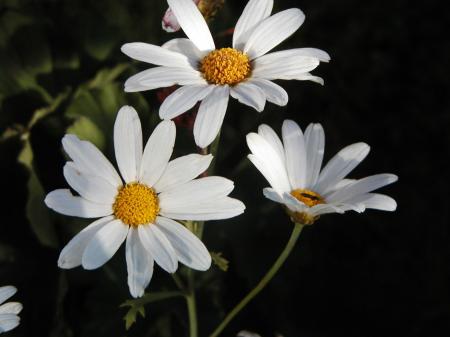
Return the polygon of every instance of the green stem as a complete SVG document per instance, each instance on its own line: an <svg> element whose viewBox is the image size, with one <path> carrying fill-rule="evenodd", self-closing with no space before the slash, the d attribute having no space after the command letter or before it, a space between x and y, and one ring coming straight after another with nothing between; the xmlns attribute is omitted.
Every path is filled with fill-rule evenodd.
<svg viewBox="0 0 450 337"><path fill-rule="evenodd" d="M258 295L276 274L287 258L290 254L298 239L303 229L304 225L300 224L295 224L294 228L288 241L285 247L275 262L269 270L255 287L229 312L225 318L210 335L210 337L217 337L238 313L257 295Z"/></svg>
<svg viewBox="0 0 450 337"><path fill-rule="evenodd" d="M191 292L184 298L186 298L189 320L189 332L190 330L189 336L192 337L197 337L198 335L198 329L196 303L195 293Z"/></svg>

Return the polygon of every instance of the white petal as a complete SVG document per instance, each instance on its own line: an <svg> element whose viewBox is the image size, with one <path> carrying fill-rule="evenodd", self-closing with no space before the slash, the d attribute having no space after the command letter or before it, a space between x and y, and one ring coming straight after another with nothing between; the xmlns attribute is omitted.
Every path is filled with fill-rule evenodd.
<svg viewBox="0 0 450 337"><path fill-rule="evenodd" d="M285 151L287 172L293 189L304 188L306 181L306 166L307 168L306 159L307 161L306 151L303 134L299 126L293 121L289 120L285 120L282 127L282 134Z"/></svg>
<svg viewBox="0 0 450 337"><path fill-rule="evenodd" d="M154 263L152 257L142 244L137 229L131 228L128 233L126 244L126 258L128 278L128 284L131 295L135 298L143 296L146 288L151 280L153 273L153 267Z"/></svg>
<svg viewBox="0 0 450 337"><path fill-rule="evenodd" d="M158 265L166 271L170 273L174 273L178 267L178 260L174 249L171 244L162 231L153 224L143 225L138 227L139 237L143 245L148 252L153 258Z"/></svg>
<svg viewBox="0 0 450 337"><path fill-rule="evenodd" d="M155 89L162 87L169 87L177 84L180 85L196 85L207 84L206 80L205 80L200 72L189 67L182 68L178 67L154 67L141 72L127 79L125 83L125 92L135 92Z"/></svg>
<svg viewBox="0 0 450 337"><path fill-rule="evenodd" d="M0 333L9 331L13 329L18 326L20 322L20 318L17 315L13 314L0 314Z"/></svg>
<svg viewBox="0 0 450 337"><path fill-rule="evenodd" d="M180 53L172 51L166 48L146 43L136 42L124 44L121 48L121 51L128 56L134 59L152 64L161 66L176 67L182 67L189 66L190 64L188 57Z"/></svg>
<svg viewBox="0 0 450 337"><path fill-rule="evenodd" d="M344 210L340 208L335 205L329 204L318 204L320 205L316 205L309 209L309 213L314 216L323 215L321 214L337 213L341 214L344 213Z"/></svg>
<svg viewBox="0 0 450 337"><path fill-rule="evenodd" d="M176 117L194 107L195 104L209 95L214 88L214 86L207 84L201 84L203 85L183 86L179 88L171 94L165 99L160 107L159 114L161 119L171 119Z"/></svg>
<svg viewBox="0 0 450 337"><path fill-rule="evenodd" d="M386 195L374 193L365 193L367 194L360 195L349 200L345 203L362 203L367 208L376 209L386 211L395 211L397 207L396 201L392 198Z"/></svg>
<svg viewBox="0 0 450 337"><path fill-rule="evenodd" d="M188 155L177 158L169 162L163 174L156 184L152 187L158 192L165 191L177 186L188 182L195 178L205 171L209 166L213 158L211 154L207 155L193 154Z"/></svg>
<svg viewBox="0 0 450 337"><path fill-rule="evenodd" d="M189 38L197 47L201 51L211 50L215 49L214 42L206 22L199 10L192 0L168 0L169 7L170 7L177 19L182 29Z"/></svg>
<svg viewBox="0 0 450 337"><path fill-rule="evenodd" d="M111 184L116 187L120 187L122 184L122 180L113 166L107 158L91 143L87 141L80 141L77 136L68 134L63 137L62 142L64 150L80 170L86 173L104 178Z"/></svg>
<svg viewBox="0 0 450 337"><path fill-rule="evenodd" d="M186 38L177 38L168 41L161 46L170 50L176 52L183 54L188 57L191 66L195 68L198 67L199 62L208 52L200 51L192 42L192 41Z"/></svg>
<svg viewBox="0 0 450 337"><path fill-rule="evenodd" d="M279 192L290 191L291 187L289 181L288 176L284 162L280 157L276 149L275 149L263 138L259 134L251 133L246 136L247 143L252 153L248 157L257 168L263 175L272 187Z"/></svg>
<svg viewBox="0 0 450 337"><path fill-rule="evenodd" d="M116 160L122 176L126 183L133 182L138 180L138 175L141 163L142 153L142 132L139 117L135 109L129 106L124 106L119 111L117 115L114 127L114 144Z"/></svg>
<svg viewBox="0 0 450 337"><path fill-rule="evenodd" d="M10 303L6 303L0 306L0 315L3 314L18 314L22 311L23 307L21 303L17 302L8 302Z"/></svg>
<svg viewBox="0 0 450 337"><path fill-rule="evenodd" d="M144 152L140 169L139 180L149 186L153 186L161 176L167 165L172 154L176 136L176 128L174 122L170 121L161 121L154 130L147 143Z"/></svg>
<svg viewBox="0 0 450 337"><path fill-rule="evenodd" d="M316 183L319 175L324 153L325 140L325 136L323 128L320 124L315 124L311 123L307 128L304 135L306 150L307 165L306 169L307 173L306 182L306 188L312 188Z"/></svg>
<svg viewBox="0 0 450 337"><path fill-rule="evenodd" d="M258 25L248 39L244 47L244 52L248 54L251 59L254 59L268 52L295 32L301 25L304 21L305 17L302 11L296 8L290 8L292 9L285 10L267 18Z"/></svg>
<svg viewBox="0 0 450 337"><path fill-rule="evenodd" d="M174 249L180 262L191 268L204 271L210 268L211 262L211 257L207 249L200 239L198 238L183 225L170 219L162 217L157 217L156 222L156 226L164 233Z"/></svg>
<svg viewBox="0 0 450 337"><path fill-rule="evenodd" d="M263 124L258 127L258 134L265 139L268 144L275 150L279 157L282 163L286 162L285 161L285 157L284 148L282 143L280 139L274 130L269 126L265 124Z"/></svg>
<svg viewBox="0 0 450 337"><path fill-rule="evenodd" d="M240 50L242 50L249 37L260 22L266 18L270 15L273 7L273 0L250 0L247 4L242 13L235 26L233 37L233 48Z"/></svg>
<svg viewBox="0 0 450 337"><path fill-rule="evenodd" d="M228 103L230 90L226 84L225 86L216 86L210 94L204 99L200 105L194 125L194 136L196 144L201 148L205 148L212 143L217 136L223 123Z"/></svg>
<svg viewBox="0 0 450 337"><path fill-rule="evenodd" d="M291 50L286 50L265 55L253 61L252 78L264 78L270 80L274 79L295 80L305 80L307 75L312 76L308 72L316 68L321 63L318 59L313 57L292 55Z"/></svg>
<svg viewBox="0 0 450 337"><path fill-rule="evenodd" d="M101 177L91 175L81 172L73 162L67 162L64 168L64 176L69 185L85 199L96 203L107 204L113 204L118 191L117 187L113 186L106 180Z"/></svg>
<svg viewBox="0 0 450 337"><path fill-rule="evenodd" d="M202 202L197 205L181 205L168 209L161 210L160 214L165 217L180 220L188 220L203 221L225 219L231 218L243 213L245 209L245 205L239 200L227 197L224 197L219 199L206 201Z"/></svg>
<svg viewBox="0 0 450 337"><path fill-rule="evenodd" d="M307 72L306 73L302 73L297 75L296 74L294 79L297 80L305 80L315 82L321 85L324 85L324 81L323 78L316 76L313 75Z"/></svg>
<svg viewBox="0 0 450 337"><path fill-rule="evenodd" d="M47 206L57 212L66 215L84 218L95 218L109 215L113 213L112 206L111 204L101 204L92 202L77 196L73 196L69 189L59 189L48 193L44 201Z"/></svg>
<svg viewBox="0 0 450 337"><path fill-rule="evenodd" d="M277 105L281 106L285 106L288 102L288 95L286 91L280 86L266 79L260 78L251 78L246 82L257 86L263 91L265 96L268 101Z"/></svg>
<svg viewBox="0 0 450 337"><path fill-rule="evenodd" d="M109 216L97 220L92 223L86 227L75 236L62 250L59 256L58 261L58 267L65 269L73 268L81 265L82 261L82 257L85 250L87 246L96 233L115 218L113 216Z"/></svg>
<svg viewBox="0 0 450 337"><path fill-rule="evenodd" d="M259 112L263 110L265 105L266 97L263 90L257 86L248 82L241 82L235 86L231 87L230 94L233 98L237 99L240 102L253 108Z"/></svg>
<svg viewBox="0 0 450 337"><path fill-rule="evenodd" d="M113 220L99 230L97 232L90 241L84 251L82 258L82 265L84 269L90 270L95 269L101 266L111 259L111 257L115 254L127 237L129 226L124 224L119 220Z"/></svg>
<svg viewBox="0 0 450 337"><path fill-rule="evenodd" d="M281 194L274 189L272 188L264 188L263 191L263 195L270 200L279 203L284 204L284 199L282 193Z"/></svg>
<svg viewBox="0 0 450 337"><path fill-rule="evenodd" d="M346 147L337 153L326 165L321 172L314 190L322 195L335 186L340 180L344 178L368 155L370 148L366 143L356 143Z"/></svg>
<svg viewBox="0 0 450 337"><path fill-rule="evenodd" d="M13 286L4 286L0 287L0 304L4 302L11 297L17 292L17 288Z"/></svg>
<svg viewBox="0 0 450 337"><path fill-rule="evenodd" d="M283 59L286 61L293 60L304 57L309 57L318 59L321 62L330 62L330 57L328 53L322 50L314 48L295 48L293 49L284 50L264 55L257 60L264 64L273 62L276 60Z"/></svg>

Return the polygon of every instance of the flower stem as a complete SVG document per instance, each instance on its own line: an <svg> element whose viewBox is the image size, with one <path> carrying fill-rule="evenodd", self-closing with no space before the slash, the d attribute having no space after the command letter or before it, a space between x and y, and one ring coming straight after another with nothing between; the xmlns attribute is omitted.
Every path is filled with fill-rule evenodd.
<svg viewBox="0 0 450 337"><path fill-rule="evenodd" d="M185 296L186 299L188 311L189 321L189 332L190 330L189 336L192 337L197 337L198 335L197 313L196 306L196 301L195 294L192 292Z"/></svg>
<svg viewBox="0 0 450 337"><path fill-rule="evenodd" d="M290 254L298 239L301 233L304 226L305 225L296 223L294 227L288 242L283 250L273 265L256 286L229 312L225 318L210 335L209 337L217 337L238 313L257 295L259 294L270 281L278 271L285 261Z"/></svg>

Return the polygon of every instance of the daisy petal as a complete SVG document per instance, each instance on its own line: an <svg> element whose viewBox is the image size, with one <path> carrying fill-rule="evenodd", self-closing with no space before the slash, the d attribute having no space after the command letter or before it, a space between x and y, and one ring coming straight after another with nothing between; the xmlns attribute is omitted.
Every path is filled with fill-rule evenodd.
<svg viewBox="0 0 450 337"><path fill-rule="evenodd" d="M128 56L136 60L141 61L152 64L161 66L174 67L184 67L190 65L188 57L180 53L172 51L166 48L146 43L138 42L124 44L121 48L121 51Z"/></svg>
<svg viewBox="0 0 450 337"><path fill-rule="evenodd" d="M201 73L189 67L182 68L168 67L154 67L141 72L127 79L125 83L125 92L133 92L150 90L162 87L167 87L175 85L186 85L207 84L206 80L202 77Z"/></svg>
<svg viewBox="0 0 450 337"><path fill-rule="evenodd" d="M215 87L207 84L203 84L201 85L183 86L179 88L171 94L165 99L160 107L159 114L161 119L171 119L176 117L192 108L199 101L203 99L210 94Z"/></svg>
<svg viewBox="0 0 450 337"><path fill-rule="evenodd" d="M317 83L321 85L324 85L324 79L318 76L315 76L307 72L300 74L294 76L296 77L292 79L303 81L301 80L311 81Z"/></svg>
<svg viewBox="0 0 450 337"><path fill-rule="evenodd" d="M170 121L162 121L157 125L147 142L144 152L140 169L139 180L152 187L157 181L165 170L173 151L176 135L176 130L174 122Z"/></svg>
<svg viewBox="0 0 450 337"><path fill-rule="evenodd" d="M243 82L231 87L230 94L233 98L237 99L240 102L251 107L260 112L264 109L266 98L264 91L257 86L253 84L247 82Z"/></svg>
<svg viewBox="0 0 450 337"><path fill-rule="evenodd" d="M126 183L137 181L142 155L142 135L141 124L137 113L135 109L129 106L124 106L119 110L114 127L114 143L116 159L121 174Z"/></svg>
<svg viewBox="0 0 450 337"><path fill-rule="evenodd" d="M318 204L320 205L316 205L309 209L309 213L314 216L322 215L324 214L337 213L341 214L344 213L344 210L340 208L335 205L329 204Z"/></svg>
<svg viewBox="0 0 450 337"><path fill-rule="evenodd" d="M158 265L166 271L170 273L174 273L178 267L178 260L174 249L169 241L164 234L159 228L152 224L140 226L138 228L139 237L143 245L148 252L153 258Z"/></svg>
<svg viewBox="0 0 450 337"><path fill-rule="evenodd" d="M215 49L214 42L206 22L199 10L192 0L168 0L169 7L170 7L184 32L200 51L207 51Z"/></svg>
<svg viewBox="0 0 450 337"><path fill-rule="evenodd" d="M177 158L169 162L162 176L153 187L158 192L165 191L177 186L187 183L206 171L210 164L213 158L212 154L207 155L193 154L188 155Z"/></svg>
<svg viewBox="0 0 450 337"><path fill-rule="evenodd" d="M197 205L181 205L174 207L161 210L160 214L165 217L177 220L188 220L199 221L227 219L243 213L245 209L245 205L239 200L227 197L224 197L213 200L205 201Z"/></svg>
<svg viewBox="0 0 450 337"><path fill-rule="evenodd" d="M356 143L346 147L337 153L326 165L321 172L314 190L322 195L334 187L334 185L344 178L368 155L370 148L366 143Z"/></svg>
<svg viewBox="0 0 450 337"><path fill-rule="evenodd" d="M0 314L0 333L9 331L15 328L19 325L20 321L20 319L17 315L13 314Z"/></svg>
<svg viewBox="0 0 450 337"><path fill-rule="evenodd" d="M111 204L101 204L92 202L77 196L73 196L69 189L59 189L48 193L44 201L47 206L57 212L66 215L84 218L95 218L109 215L113 213L112 206Z"/></svg>
<svg viewBox="0 0 450 337"><path fill-rule="evenodd" d="M88 244L82 256L82 265L84 269L89 270L98 268L106 263L117 251L126 238L129 230L129 226L124 224L119 220L113 220L97 231Z"/></svg>
<svg viewBox="0 0 450 337"><path fill-rule="evenodd" d="M275 202L283 204L285 203L282 194L281 194L274 189L268 187L263 189L263 195L270 200L274 201Z"/></svg>
<svg viewBox="0 0 450 337"><path fill-rule="evenodd" d="M303 134L299 126L293 121L289 120L285 120L282 127L282 133L285 150L287 172L293 189L304 188L306 181L306 173L307 157Z"/></svg>
<svg viewBox="0 0 450 337"><path fill-rule="evenodd" d="M247 4L242 13L235 26L233 37L233 48L240 50L242 50L249 37L260 22L269 16L270 16L273 6L273 0L250 0Z"/></svg>
<svg viewBox="0 0 450 337"><path fill-rule="evenodd" d="M263 91L265 96L268 101L277 105L281 106L285 106L288 102L288 95L286 91L280 86L266 79L260 78L251 78L247 82L259 87Z"/></svg>
<svg viewBox="0 0 450 337"><path fill-rule="evenodd" d="M284 200L284 204L292 211L297 212L306 212L306 214L309 210L309 207L304 204L304 203L300 201L290 194L290 192L284 192L283 195Z"/></svg>
<svg viewBox="0 0 450 337"><path fill-rule="evenodd" d="M103 204L113 204L117 193L117 188L101 177L91 175L81 172L73 162L67 162L64 167L64 175L66 180L70 186L84 198L90 201Z"/></svg>
<svg viewBox="0 0 450 337"><path fill-rule="evenodd" d="M263 124L258 127L258 133L261 137L265 139L276 152L280 158L281 162L285 162L285 156L283 144L278 136L272 128L265 124Z"/></svg>
<svg viewBox="0 0 450 337"><path fill-rule="evenodd" d="M177 38L168 41L162 45L162 48L165 48L175 52L180 53L184 55L189 59L190 63L193 67L197 66L199 61L207 54L199 50L192 41L186 38Z"/></svg>
<svg viewBox="0 0 450 337"><path fill-rule="evenodd" d="M112 185L119 188L122 184L122 180L113 166L107 158L91 143L87 141L80 141L76 135L67 134L62 138L62 143L64 150L73 161L78 168L80 170L91 175L99 176L107 180Z"/></svg>
<svg viewBox="0 0 450 337"><path fill-rule="evenodd" d="M211 262L211 257L207 249L201 240L185 227L179 223L170 219L162 217L157 217L156 222L156 226L164 233L174 249L180 262L193 269L204 271L210 268Z"/></svg>
<svg viewBox="0 0 450 337"><path fill-rule="evenodd" d="M13 286L4 286L0 287L0 304L4 302L14 295L17 291L17 288Z"/></svg>
<svg viewBox="0 0 450 337"><path fill-rule="evenodd" d="M6 303L0 306L0 315L3 314L18 314L22 311L23 307L21 303L17 302L8 302L10 303Z"/></svg>
<svg viewBox="0 0 450 337"><path fill-rule="evenodd" d="M302 11L296 8L285 10L267 18L258 25L248 39L244 47L244 52L249 55L250 59L254 59L268 52L295 32L301 25L304 21L305 17Z"/></svg>
<svg viewBox="0 0 450 337"><path fill-rule="evenodd" d="M76 235L62 250L59 256L58 261L58 267L65 269L69 269L77 267L81 265L82 261L82 257L85 250L87 246L96 233L102 228L114 219L113 215L96 220L85 228Z"/></svg>
<svg viewBox="0 0 450 337"><path fill-rule="evenodd" d="M205 148L212 143L217 136L223 123L228 103L230 90L226 84L225 86L215 86L212 92L204 99L200 105L194 125L194 136L196 144L201 148Z"/></svg>
<svg viewBox="0 0 450 337"><path fill-rule="evenodd" d="M362 203L367 208L376 209L386 211L395 211L397 207L396 201L392 198L386 195L374 193L368 193L361 195L346 201L348 203Z"/></svg>
<svg viewBox="0 0 450 337"><path fill-rule="evenodd" d="M312 188L316 183L319 175L324 153L325 139L324 130L320 124L315 124L311 123L307 128L304 135L307 157L307 165L306 169L307 173L306 182L305 188Z"/></svg>
<svg viewBox="0 0 450 337"><path fill-rule="evenodd" d="M152 257L144 247L139 237L138 230L135 228L130 228L126 241L126 258L128 278L128 284L131 295L135 298L143 296L145 289L149 284L153 274L153 268L154 262Z"/></svg>

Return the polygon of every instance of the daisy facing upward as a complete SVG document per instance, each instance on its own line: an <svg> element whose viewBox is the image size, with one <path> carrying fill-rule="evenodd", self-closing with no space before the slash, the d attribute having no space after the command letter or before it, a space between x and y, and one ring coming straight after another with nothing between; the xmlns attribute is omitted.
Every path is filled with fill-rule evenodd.
<svg viewBox="0 0 450 337"><path fill-rule="evenodd" d="M211 144L216 137L222 125L230 96L260 112L264 109L266 100L281 106L287 105L288 95L284 89L271 81L276 79L287 80L310 80L323 84L323 80L308 73L318 66L320 62L328 62L330 58L326 52L313 48L301 48L267 53L290 36L301 26L305 17L301 10L294 8L271 15L274 0L250 0L236 24L231 48L216 49L211 33L201 13L192 0L168 0L169 6L188 38L179 38L170 40L161 47L141 42L129 43L122 46L122 51L131 58L158 66L141 72L129 78L125 84L125 91L132 92L148 90L175 85L182 86L164 100L159 112L161 119L172 119L192 108L197 102L201 101L194 126L194 139L199 147L204 148Z"/></svg>
<svg viewBox="0 0 450 337"><path fill-rule="evenodd" d="M67 182L80 196L74 196L69 189L61 189L50 192L44 201L48 207L62 214L84 218L99 218L84 229L69 242L60 253L58 266L67 270L82 265L84 269L95 269L106 263L126 240L125 247L129 289L132 297L140 297L151 280L154 262L167 272L174 273L180 262L193 269L206 270L211 266L211 256L203 243L191 232L176 220L211 220L231 218L242 213L246 207L238 200L228 197L234 186L233 182L222 177L212 176L195 179L209 167L213 155L190 154L170 161L176 135L175 124L171 121L162 121L155 129L143 150L141 125L138 115L133 108L126 106L119 111L114 127L114 144L116 159L121 176L101 152L90 142L79 140L75 135L66 135L62 142L65 151L72 160L65 164L64 173Z"/></svg>

